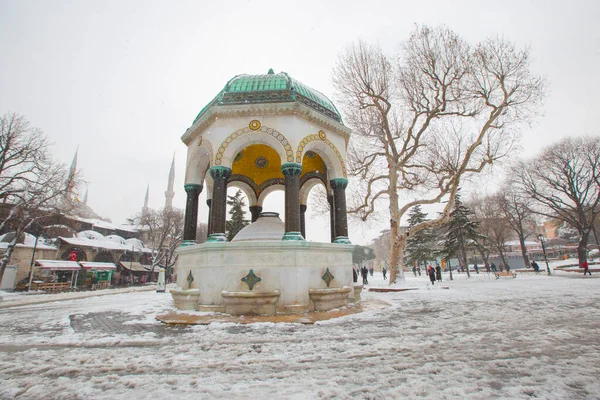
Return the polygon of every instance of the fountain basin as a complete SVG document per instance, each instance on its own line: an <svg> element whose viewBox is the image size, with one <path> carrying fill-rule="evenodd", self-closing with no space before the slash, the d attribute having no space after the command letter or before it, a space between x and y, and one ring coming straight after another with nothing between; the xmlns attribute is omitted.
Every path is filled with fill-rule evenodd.
<svg viewBox="0 0 600 400"><path fill-rule="evenodd" d="M200 294L198 289L184 289L178 288L170 290L170 292L173 298L175 307L182 310L194 310L199 298L199 294Z"/></svg>
<svg viewBox="0 0 600 400"><path fill-rule="evenodd" d="M309 289L327 289L327 284L322 278L328 269L333 278L330 282L330 286L340 288L345 286L350 290L353 285L352 268L352 245L298 241L266 240L260 241L213 242L185 246L177 248L178 260L176 265L177 286L185 288L188 284L186 279L190 273L194 277L190 288L200 290L196 310L225 310L227 296L223 297L222 292L240 293L255 292L271 293L275 291L279 291L279 300L275 302L275 313L293 314L314 309L314 303L309 296ZM250 275L250 269L257 278L251 290L246 278ZM248 310L249 313L260 314L264 312L257 303L256 308Z"/></svg>
<svg viewBox="0 0 600 400"><path fill-rule="evenodd" d="M225 313L233 315L275 315L276 311L275 305L279 299L281 293L277 290L270 292L234 292L222 291L221 295L225 304Z"/></svg>
<svg viewBox="0 0 600 400"><path fill-rule="evenodd" d="M313 302L315 311L328 311L335 308L343 307L348 305L348 298L352 289L346 286L339 288L331 288L309 289L310 300Z"/></svg>

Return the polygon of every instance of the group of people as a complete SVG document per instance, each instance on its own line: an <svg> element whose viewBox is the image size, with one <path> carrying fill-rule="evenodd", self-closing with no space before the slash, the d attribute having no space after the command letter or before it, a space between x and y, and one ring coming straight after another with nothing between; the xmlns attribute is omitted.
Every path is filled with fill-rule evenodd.
<svg viewBox="0 0 600 400"><path fill-rule="evenodd" d="M433 286L436 280L440 282L442 281L442 271L441 267L438 263L434 268L432 265L428 265L427 268L427 273L432 284Z"/></svg>
<svg viewBox="0 0 600 400"><path fill-rule="evenodd" d="M353 279L354 283L358 283L358 274L360 273L362 280L363 285L367 285L368 283L368 279L369 273L372 277L374 273L374 268L372 267L368 269L366 266L361 267L363 268L358 268L358 273L356 268L353 268ZM385 281L387 278L387 270L385 266L384 266L382 270L383 278Z"/></svg>

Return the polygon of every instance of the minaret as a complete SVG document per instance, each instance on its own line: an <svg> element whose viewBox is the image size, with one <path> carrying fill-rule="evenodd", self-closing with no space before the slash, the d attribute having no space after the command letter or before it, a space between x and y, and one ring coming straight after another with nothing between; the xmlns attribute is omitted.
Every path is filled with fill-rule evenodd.
<svg viewBox="0 0 600 400"><path fill-rule="evenodd" d="M169 174L169 177L167 190L165 193L165 209L170 209L172 208L172 204L175 193L173 189L174 187L175 170L174 172L175 164L175 155L174 153L171 166Z"/></svg>
<svg viewBox="0 0 600 400"><path fill-rule="evenodd" d="M144 205L142 209L142 214L146 214L148 212L149 198L149 184L148 182L146 194L145 196Z"/></svg>
<svg viewBox="0 0 600 400"><path fill-rule="evenodd" d="M73 158L69 171L67 179L69 186L67 190L64 195L64 199L65 203L66 204L72 201L74 197L72 180L74 179L76 172L77 166L78 148L77 146L76 152Z"/></svg>

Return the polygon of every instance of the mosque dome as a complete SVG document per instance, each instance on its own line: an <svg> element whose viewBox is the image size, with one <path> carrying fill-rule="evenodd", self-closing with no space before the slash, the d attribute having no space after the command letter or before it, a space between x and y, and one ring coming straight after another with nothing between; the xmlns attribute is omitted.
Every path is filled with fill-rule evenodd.
<svg viewBox="0 0 600 400"><path fill-rule="evenodd" d="M271 68L267 74L259 75L251 75L243 74L233 77L218 94L215 98L204 107L195 118L194 123L204 115L211 107L216 106L250 104L299 102L342 124L340 113L332 102L322 93L305 85L291 77L285 71L275 74Z"/></svg>

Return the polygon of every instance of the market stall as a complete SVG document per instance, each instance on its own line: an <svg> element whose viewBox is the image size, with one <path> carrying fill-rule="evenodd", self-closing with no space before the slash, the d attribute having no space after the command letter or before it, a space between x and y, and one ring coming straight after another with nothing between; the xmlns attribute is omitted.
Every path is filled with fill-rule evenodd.
<svg viewBox="0 0 600 400"><path fill-rule="evenodd" d="M111 284L112 277L114 272L117 268L115 264L107 262L86 262L82 261L78 263L83 267L86 272L86 284L89 284L93 290L103 289L108 288Z"/></svg>

